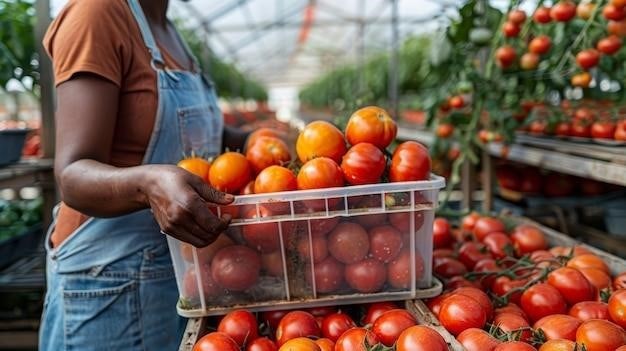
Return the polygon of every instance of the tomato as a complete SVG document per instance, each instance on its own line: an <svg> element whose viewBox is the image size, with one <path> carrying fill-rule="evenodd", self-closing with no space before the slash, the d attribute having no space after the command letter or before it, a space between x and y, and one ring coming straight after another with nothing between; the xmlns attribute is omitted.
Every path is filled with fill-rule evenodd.
<svg viewBox="0 0 626 351"><path fill-rule="evenodd" d="M315 280L315 288L318 293L331 293L336 291L344 284L344 265L342 264L331 256L329 256L321 262L314 264L312 273L310 263L305 268L305 280L310 284L312 284L312 279L311 275L314 274Z"/></svg>
<svg viewBox="0 0 626 351"><path fill-rule="evenodd" d="M515 332L520 333L519 340L523 341L527 341L531 339L532 334L530 330L530 326L526 318L519 314L509 312L501 313L494 316L493 325L497 326L503 331L507 333Z"/></svg>
<svg viewBox="0 0 626 351"><path fill-rule="evenodd" d="M551 10L550 8L543 6L539 6L535 11L533 15L533 19L536 23L543 24L549 23L552 20L550 14Z"/></svg>
<svg viewBox="0 0 626 351"><path fill-rule="evenodd" d="M193 351L240 351L238 344L231 338L227 335L223 333L219 332L213 332L204 336L199 340L196 343L193 347Z"/></svg>
<svg viewBox="0 0 626 351"><path fill-rule="evenodd" d="M207 299L218 296L222 291L222 290L212 277L209 263L202 263L199 270L199 274L201 281L203 296ZM198 289L198 273L196 270L194 265L190 265L183 277L183 296L188 299L196 301L200 295Z"/></svg>
<svg viewBox="0 0 626 351"><path fill-rule="evenodd" d="M572 19L576 14L576 4L568 0L561 0L552 7L550 11L550 16L553 20L561 22L566 22Z"/></svg>
<svg viewBox="0 0 626 351"><path fill-rule="evenodd" d="M342 157L347 151L343 134L335 126L328 122L322 121L315 121L310 123L302 130L297 139L296 144L296 152L301 162L305 163L317 157L326 157L331 159L337 163L340 163Z"/></svg>
<svg viewBox="0 0 626 351"><path fill-rule="evenodd" d="M523 292L521 299L521 306L524 311L529 317L531 321L535 322L545 316L553 314L565 314L567 311L566 301L557 289L551 285L545 283L541 283L532 286Z"/></svg>
<svg viewBox="0 0 626 351"><path fill-rule="evenodd" d="M626 290L618 290L611 295L608 302L609 313L612 321L623 328L626 326Z"/></svg>
<svg viewBox="0 0 626 351"><path fill-rule="evenodd" d="M339 312L338 307L334 306L319 306L315 307L304 309L304 311L309 313L315 317L326 317L332 314L338 313Z"/></svg>
<svg viewBox="0 0 626 351"><path fill-rule="evenodd" d="M509 277L505 276L500 276L495 279L491 288L492 292L496 295L501 297L508 293L511 290L523 287L527 281L519 279L514 280ZM514 303L519 304L521 297L522 293L518 291L510 294L509 297L509 301Z"/></svg>
<svg viewBox="0 0 626 351"><path fill-rule="evenodd" d="M343 186L344 182L343 174L340 167L331 159L324 157L319 157L305 163L301 168L297 176L297 181L298 189L302 190L335 187L339 187Z"/></svg>
<svg viewBox="0 0 626 351"><path fill-rule="evenodd" d="M594 67L598 64L600 59L600 55L598 51L594 49L587 49L580 52L576 55L576 62L582 69L587 70Z"/></svg>
<svg viewBox="0 0 626 351"><path fill-rule="evenodd" d="M209 178L210 184L218 190L234 194L244 187L252 178L251 174L252 170L248 161L244 155L234 152L226 152L216 158L213 162L209 171Z"/></svg>
<svg viewBox="0 0 626 351"><path fill-rule="evenodd" d="M343 333L352 328L356 327L356 323L346 314L339 312L327 316L323 319L321 328L323 337L327 338L335 342L336 342Z"/></svg>
<svg viewBox="0 0 626 351"><path fill-rule="evenodd" d="M332 340L325 338L321 338L314 341L320 347L320 351L334 351L335 344Z"/></svg>
<svg viewBox="0 0 626 351"><path fill-rule="evenodd" d="M246 152L246 157L251 166L253 171L257 173L270 166L275 165L281 165L290 161L291 158L288 147L284 141L275 137L260 136L254 144L249 147Z"/></svg>
<svg viewBox="0 0 626 351"><path fill-rule="evenodd" d="M396 351L448 351L448 345L440 334L434 330L428 327L419 325L405 329L400 335L396 343Z"/></svg>
<svg viewBox="0 0 626 351"><path fill-rule="evenodd" d="M362 324L366 326L374 323L374 321L384 313L390 310L396 309L399 307L395 303L391 302L378 302L370 304L367 308L367 311L363 320Z"/></svg>
<svg viewBox="0 0 626 351"><path fill-rule="evenodd" d="M444 287L447 291L451 291L455 290L459 288L467 287L476 288L480 288L481 286L479 282L475 281L471 281L460 275L456 276L454 276L445 282Z"/></svg>
<svg viewBox="0 0 626 351"><path fill-rule="evenodd" d="M249 148L253 146L256 142L256 141L262 137L270 137L281 138L281 133L276 130L269 128L263 127L256 130L249 135L246 142L246 148Z"/></svg>
<svg viewBox="0 0 626 351"><path fill-rule="evenodd" d="M498 65L503 68L507 68L511 66L515 61L517 57L517 54L514 48L508 45L500 47L496 50L495 55Z"/></svg>
<svg viewBox="0 0 626 351"><path fill-rule="evenodd" d="M464 242L458 251L459 260L464 264L469 271L473 269L477 263L483 259L492 257L487 253L485 246L481 244L474 242Z"/></svg>
<svg viewBox="0 0 626 351"><path fill-rule="evenodd" d="M261 337L259 338L254 339L246 346L246 351L277 351L278 349L276 345L273 341L266 337Z"/></svg>
<svg viewBox="0 0 626 351"><path fill-rule="evenodd" d="M483 239L483 243L487 249L495 259L503 258L509 256L513 256L513 244L509 236L501 232L492 232Z"/></svg>
<svg viewBox="0 0 626 351"><path fill-rule="evenodd" d="M464 295L474 299L479 303L485 312L487 321L491 320L493 313L493 306L489 297L485 292L477 288L473 287L462 287L454 290L453 293L457 295Z"/></svg>
<svg viewBox="0 0 626 351"><path fill-rule="evenodd" d="M417 281L421 280L424 274L424 262L419 252L415 251L414 254L414 266L411 268L411 251L405 247L395 259L388 263L386 276L391 287L397 289L409 289L412 285L412 276Z"/></svg>
<svg viewBox="0 0 626 351"><path fill-rule="evenodd" d="M458 109L464 107L465 103L465 102L462 96L458 95L456 95L449 98L448 103L451 108Z"/></svg>
<svg viewBox="0 0 626 351"><path fill-rule="evenodd" d="M439 319L442 325L451 333L456 336L468 328L482 328L485 324L487 320L486 312L479 302L472 298L466 295L456 294L452 294L443 301L439 313Z"/></svg>
<svg viewBox="0 0 626 351"><path fill-rule="evenodd" d="M379 148L369 143L360 143L351 147L343 157L341 168L346 182L352 185L358 185L378 183L386 167L386 160L384 155Z"/></svg>
<svg viewBox="0 0 626 351"><path fill-rule="evenodd" d="M313 263L318 263L324 260L328 255L328 246L326 237L322 236L313 236L310 241L308 237L309 236L305 236L297 242L297 249L299 254L301 258L307 261L313 260Z"/></svg>
<svg viewBox="0 0 626 351"><path fill-rule="evenodd" d="M286 191L292 191L297 189L297 180L292 171L284 167L273 165L262 170L257 177L254 184L254 193L260 194L263 193L268 193Z"/></svg>
<svg viewBox="0 0 626 351"><path fill-rule="evenodd" d="M222 234L211 244L205 247L201 248L195 248L197 256L199 262L204 263L210 263L215 255L215 253L224 247L233 245L234 244L233 240L226 235ZM180 249L181 255L185 261L192 263L194 262L193 252L194 246L188 243L180 242Z"/></svg>
<svg viewBox="0 0 626 351"><path fill-rule="evenodd" d="M571 136L579 137L583 138L587 138L591 137L591 124L580 121L574 121L571 127L571 133L570 131Z"/></svg>
<svg viewBox="0 0 626 351"><path fill-rule="evenodd" d="M527 316L521 308L517 305L513 303L508 303L508 304L502 307L495 309L494 314L497 315L507 313L517 314L525 320L527 320Z"/></svg>
<svg viewBox="0 0 626 351"><path fill-rule="evenodd" d="M242 195L249 195L254 194L254 190L255 180L251 180L245 187L241 189L239 194Z"/></svg>
<svg viewBox="0 0 626 351"><path fill-rule="evenodd" d="M411 231L410 225L411 217L411 212L394 212L388 214L389 221L391 225L400 231L404 236L408 237ZM416 232L422 227L424 220L424 211L416 211L412 213L414 228L414 232Z"/></svg>
<svg viewBox="0 0 626 351"><path fill-rule="evenodd" d="M549 340L542 344L538 350L541 351L574 351L578 349L576 343L570 340Z"/></svg>
<svg viewBox="0 0 626 351"><path fill-rule="evenodd" d="M623 122L620 124L619 124L615 132L614 137L615 140L624 141L626 141L626 127Z"/></svg>
<svg viewBox="0 0 626 351"><path fill-rule="evenodd" d="M572 76L571 80L571 84L576 87L587 88L588 88L592 80L592 76L587 72L583 72Z"/></svg>
<svg viewBox="0 0 626 351"><path fill-rule="evenodd" d="M576 11L577 16L584 20L588 20L591 16L594 10L596 5L592 3L590 3L582 2L578 4Z"/></svg>
<svg viewBox="0 0 626 351"><path fill-rule="evenodd" d="M265 323L269 326L271 330L275 330L277 327L280 321L286 314L290 312L289 310L276 310L272 311L267 311L261 312L260 316L259 317L259 322L264 323Z"/></svg>
<svg viewBox="0 0 626 351"><path fill-rule="evenodd" d="M547 124L547 122L543 120L533 120L529 126L529 132L530 132L537 135L546 134Z"/></svg>
<svg viewBox="0 0 626 351"><path fill-rule="evenodd" d="M316 219L308 220L310 229L311 236L324 236L336 227L340 220L339 216L326 219Z"/></svg>
<svg viewBox="0 0 626 351"><path fill-rule="evenodd" d="M418 324L414 316L406 310L402 309L396 309L384 312L381 316L376 319L372 326L371 330L376 336L381 343L387 346L392 346L396 341L402 332L408 328Z"/></svg>
<svg viewBox="0 0 626 351"><path fill-rule="evenodd" d="M531 225L522 224L515 227L510 237L513 243L516 253L520 256L530 253L537 250L546 250L548 245L545 236L541 230Z"/></svg>
<svg viewBox="0 0 626 351"><path fill-rule="evenodd" d="M262 254L261 258L263 271L268 275L271 276L283 278L284 274L282 252L279 250L273 252Z"/></svg>
<svg viewBox="0 0 626 351"><path fill-rule="evenodd" d="M607 27L608 32L611 34L616 35L619 37L626 37L626 20L622 20L620 21L609 21Z"/></svg>
<svg viewBox="0 0 626 351"><path fill-rule="evenodd" d="M397 126L395 122L386 111L378 107L371 106L360 109L354 112L349 119L346 126L346 138L351 145L355 145L359 143L370 143L379 148L384 149L395 139L397 132Z"/></svg>
<svg viewBox="0 0 626 351"><path fill-rule="evenodd" d="M539 35L531 40L528 46L528 48L529 52L541 55L546 53L550 50L551 46L551 41L549 37L545 35Z"/></svg>
<svg viewBox="0 0 626 351"><path fill-rule="evenodd" d="M612 286L614 290L626 289L626 272L622 272L615 276L612 283Z"/></svg>
<svg viewBox="0 0 626 351"><path fill-rule="evenodd" d="M609 319L609 311L608 304L598 301L585 301L574 304L569 311L569 315L577 318L582 321L586 321L592 319Z"/></svg>
<svg viewBox="0 0 626 351"><path fill-rule="evenodd" d="M604 183L596 181L591 179L583 178L580 185L582 195L595 196L600 195L606 191Z"/></svg>
<svg viewBox="0 0 626 351"><path fill-rule="evenodd" d="M557 246L550 248L550 252L556 257L562 256L563 257L573 257L585 254L591 254L591 252L587 249L581 246L570 247Z"/></svg>
<svg viewBox="0 0 626 351"><path fill-rule="evenodd" d="M291 311L282 318L279 323L276 332L276 340L279 347L289 340L300 337L314 336L321 337L321 332L314 316L307 312L301 311Z"/></svg>
<svg viewBox="0 0 626 351"><path fill-rule="evenodd" d="M520 61L520 67L524 70L533 70L537 68L539 64L540 58L538 54L532 53L525 53L521 56Z"/></svg>
<svg viewBox="0 0 626 351"><path fill-rule="evenodd" d="M493 349L493 351L537 351L537 349L527 343L519 341L509 341L500 344Z"/></svg>
<svg viewBox="0 0 626 351"><path fill-rule="evenodd" d="M481 218L480 214L476 212L472 212L464 217L463 218L461 222L461 227L463 231L469 232L473 231L475 225L479 218Z"/></svg>
<svg viewBox="0 0 626 351"><path fill-rule="evenodd" d="M439 315L443 301L448 297L452 295L452 293L450 292L445 292L433 298L426 301L427 306L436 317L439 318Z"/></svg>
<svg viewBox="0 0 626 351"><path fill-rule="evenodd" d="M610 4L617 7L626 7L626 1L624 0L610 0Z"/></svg>
<svg viewBox="0 0 626 351"><path fill-rule="evenodd" d="M596 138L613 139L614 134L616 129L615 123L608 121L598 121L593 123L591 127L591 137Z"/></svg>
<svg viewBox="0 0 626 351"><path fill-rule="evenodd" d="M454 129L454 125L453 125L449 123L440 123L437 127L436 131L436 135L440 138L444 139L448 138L453 135Z"/></svg>
<svg viewBox="0 0 626 351"><path fill-rule="evenodd" d="M556 136L570 136L571 132L571 127L570 123L566 122L560 122L556 124L554 132ZM572 84L575 85L576 87L576 84Z"/></svg>
<svg viewBox="0 0 626 351"><path fill-rule="evenodd" d="M487 289L492 286L496 278L496 274L502 270L497 264L495 260L491 258L486 258L477 262L474 267L473 271L479 273L485 273L489 272L491 274L479 276L478 280L483 288Z"/></svg>
<svg viewBox="0 0 626 351"><path fill-rule="evenodd" d="M293 228L293 223L267 222L254 224L247 224L242 227L242 231L243 237L247 245L263 253L269 253L278 250L280 246L279 225L282 225L284 230L288 226ZM264 205L258 205L258 214L256 206L251 208L242 216L246 219L264 218L274 216L276 213L271 209Z"/></svg>
<svg viewBox="0 0 626 351"><path fill-rule="evenodd" d="M622 7L618 7L611 4L606 4L608 5L605 5L602 12L604 17L608 20L616 21L620 21L625 19L626 17L626 10Z"/></svg>
<svg viewBox="0 0 626 351"><path fill-rule="evenodd" d="M467 273L467 269L464 264L460 261L451 257L442 257L437 259L433 263L433 272L440 277L445 278L451 278L457 275L462 275Z"/></svg>
<svg viewBox="0 0 626 351"><path fill-rule="evenodd" d="M576 342L579 344L584 344L587 351L599 351L614 350L619 347L626 344L626 335L623 329L614 323L604 320L590 320L583 323L578 329L576 333Z"/></svg>
<svg viewBox="0 0 626 351"><path fill-rule="evenodd" d="M256 284L261 266L261 260L259 254L255 251L245 246L239 245L232 245L224 248L217 252L212 261L211 268L213 278L220 286L233 291L244 291Z"/></svg>
<svg viewBox="0 0 626 351"><path fill-rule="evenodd" d="M551 197L561 197L571 195L574 191L574 184L572 180L571 176L566 175L558 173L549 173L544 180L543 192L546 196Z"/></svg>
<svg viewBox="0 0 626 351"><path fill-rule="evenodd" d="M487 235L494 232L502 232L506 231L506 229L503 222L497 218L493 217L480 217L476 222L473 228L472 232L477 240L482 242Z"/></svg>
<svg viewBox="0 0 626 351"><path fill-rule="evenodd" d="M431 167L431 160L427 149L422 144L412 141L407 141L398 145L393 154L391 164L389 171L389 178L391 182L413 181L424 180L428 179Z"/></svg>
<svg viewBox="0 0 626 351"><path fill-rule="evenodd" d="M514 9L508 13L508 21L509 21L515 24L519 25L523 24L526 20L527 17L525 12L522 10L518 9Z"/></svg>
<svg viewBox="0 0 626 351"><path fill-rule="evenodd" d="M259 337L258 326L255 316L250 312L246 310L234 310L223 317L218 326L217 331L224 333L229 336L241 347L242 347L248 342Z"/></svg>
<svg viewBox="0 0 626 351"><path fill-rule="evenodd" d="M500 166L496 168L496 176L498 184L501 188L509 189L512 190L519 191L521 186L521 179L518 170L507 165L505 166Z"/></svg>
<svg viewBox="0 0 626 351"><path fill-rule="evenodd" d="M547 282L558 290L568 304L573 305L579 302L593 300L595 296L595 287L586 279L582 273L575 269L567 267L561 267L551 272L548 276Z"/></svg>
<svg viewBox="0 0 626 351"><path fill-rule="evenodd" d="M355 263L348 264L345 268L345 277L346 281L350 287L362 293L370 293L379 292L383 286L387 278L387 273L384 264L378 260L370 258L367 258L363 260Z"/></svg>
<svg viewBox="0 0 626 351"><path fill-rule="evenodd" d="M180 161L177 166L182 168L195 175L201 178L208 183L209 181L209 172L211 164L208 160L198 157L192 157L190 158L186 158Z"/></svg>
<svg viewBox="0 0 626 351"><path fill-rule="evenodd" d="M598 292L604 289L611 289L611 277L605 272L599 269L595 268L582 268L578 269L589 282L595 287Z"/></svg>
<svg viewBox="0 0 626 351"><path fill-rule="evenodd" d="M444 218L435 218L433 225L433 244L434 248L441 248L450 246L453 240L450 230L450 225L448 221Z"/></svg>
<svg viewBox="0 0 626 351"><path fill-rule="evenodd" d="M584 268L594 268L599 269L603 271L608 274L610 274L610 270L606 263L599 257L593 254L582 254L574 257L568 261L567 266L573 268L579 269Z"/></svg>
<svg viewBox="0 0 626 351"><path fill-rule="evenodd" d="M474 328L469 328L460 333L457 337L458 342L468 351L492 351L495 347L501 343L500 341L495 338L490 334L482 329Z"/></svg>
<svg viewBox="0 0 626 351"><path fill-rule="evenodd" d="M611 55L615 54L621 48L622 42L619 36L614 35L610 35L610 36L602 39L598 41L597 46L596 45L597 50L604 54Z"/></svg>
<svg viewBox="0 0 626 351"><path fill-rule="evenodd" d="M547 340L564 339L575 341L576 339L576 331L583 321L569 315L559 314L555 314L553 315L545 316L536 322L533 327L536 330L541 329L543 332Z"/></svg>
<svg viewBox="0 0 626 351"><path fill-rule="evenodd" d="M367 351L370 346L378 344L378 340L375 334L368 330L364 328L360 328L356 327L349 330L342 334L335 344L335 351Z"/></svg>
<svg viewBox="0 0 626 351"><path fill-rule="evenodd" d="M314 341L306 337L297 337L286 341L281 347L280 345L279 351L321 351L320 346Z"/></svg>
<svg viewBox="0 0 626 351"><path fill-rule="evenodd" d="M387 225L372 228L369 232L370 242L370 255L375 258L384 263L387 263L396 258L402 249L403 243L402 234L392 226Z"/></svg>
<svg viewBox="0 0 626 351"><path fill-rule="evenodd" d="M341 262L344 263L349 264L357 262L365 258L369 251L370 247L370 242L368 234L363 227L355 223L349 222L342 222L335 227L328 235L328 249L331 255Z"/></svg>
<svg viewBox="0 0 626 351"><path fill-rule="evenodd" d="M502 31L505 37L511 38L516 37L518 36L521 30L520 26L517 24L510 21L507 21L503 24Z"/></svg>

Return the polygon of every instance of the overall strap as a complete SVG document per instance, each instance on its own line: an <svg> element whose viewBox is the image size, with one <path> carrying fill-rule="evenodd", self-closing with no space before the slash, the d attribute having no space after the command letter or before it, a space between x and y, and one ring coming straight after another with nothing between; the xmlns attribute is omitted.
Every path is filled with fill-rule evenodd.
<svg viewBox="0 0 626 351"><path fill-rule="evenodd" d="M133 15L137 23L141 32L144 42L152 57L153 67L155 63L163 66L165 62L163 58L155 40L152 33L147 20L141 7L138 0L127 0Z"/></svg>

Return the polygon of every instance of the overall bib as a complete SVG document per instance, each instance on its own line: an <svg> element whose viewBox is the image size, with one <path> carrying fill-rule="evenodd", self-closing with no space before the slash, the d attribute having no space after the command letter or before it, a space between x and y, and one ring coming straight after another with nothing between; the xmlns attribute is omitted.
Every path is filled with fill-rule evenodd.
<svg viewBox="0 0 626 351"><path fill-rule="evenodd" d="M176 313L178 293L166 240L150 210L147 209L114 218L90 218L57 247L51 249L49 237L54 225L50 229L46 238L47 260L47 288L40 332L39 351L79 350L83 351L98 350L177 350L185 322ZM152 134L143 160L143 164L175 164L186 154L193 152L202 155L214 156L221 152L223 121L213 86L198 73L165 69L164 61L141 8L137 0L127 1L138 24L145 44L151 55L151 64L157 74L158 108Z"/></svg>

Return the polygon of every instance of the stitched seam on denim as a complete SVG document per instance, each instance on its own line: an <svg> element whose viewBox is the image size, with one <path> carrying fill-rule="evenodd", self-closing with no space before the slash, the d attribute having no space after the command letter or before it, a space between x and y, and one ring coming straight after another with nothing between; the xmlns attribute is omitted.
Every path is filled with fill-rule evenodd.
<svg viewBox="0 0 626 351"><path fill-rule="evenodd" d="M63 294L64 298L91 298L108 296L119 295L136 288L138 284L134 279L129 282L125 283L123 287L114 288L108 289L97 289L85 291L71 290L63 290Z"/></svg>

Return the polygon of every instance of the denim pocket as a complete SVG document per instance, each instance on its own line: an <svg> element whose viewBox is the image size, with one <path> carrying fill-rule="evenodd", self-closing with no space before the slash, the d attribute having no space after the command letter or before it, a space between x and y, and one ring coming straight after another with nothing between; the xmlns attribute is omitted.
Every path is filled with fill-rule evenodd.
<svg viewBox="0 0 626 351"><path fill-rule="evenodd" d="M181 142L185 155L195 154L201 156L208 156L213 154L221 148L221 133L220 124L218 120L219 116L217 109L214 105L209 103L195 106L177 109Z"/></svg>

